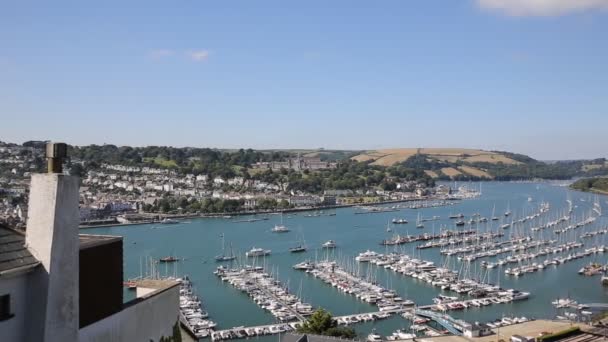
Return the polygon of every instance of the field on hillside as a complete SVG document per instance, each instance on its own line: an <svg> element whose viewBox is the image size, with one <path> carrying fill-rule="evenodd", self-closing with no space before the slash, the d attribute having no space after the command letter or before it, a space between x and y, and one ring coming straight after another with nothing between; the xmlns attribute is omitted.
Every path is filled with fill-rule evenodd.
<svg viewBox="0 0 608 342"><path fill-rule="evenodd" d="M466 166L460 166L458 169L463 172L472 176L486 178L490 179L495 178L487 172L477 168Z"/></svg>
<svg viewBox="0 0 608 342"><path fill-rule="evenodd" d="M177 164L175 160L169 160L159 157L154 158L148 157L147 158L143 158L144 162L153 162L158 165L164 167L172 167L177 168Z"/></svg>
<svg viewBox="0 0 608 342"><path fill-rule="evenodd" d="M447 176L452 177L458 176L459 175L463 173L454 168L451 167L441 168L441 172Z"/></svg>
<svg viewBox="0 0 608 342"><path fill-rule="evenodd" d="M353 157L352 159L359 161L368 161L372 160L374 165L390 166L396 163L402 162L406 160L410 157L418 153L429 156L429 158L450 163L454 163L459 161L474 162L481 162L496 163L501 162L505 164L519 164L519 162L509 158L503 154L475 149L443 148L402 148L398 149L384 149L371 151L367 151Z"/></svg>
<svg viewBox="0 0 608 342"><path fill-rule="evenodd" d="M430 177L434 178L438 178L439 176L435 171L429 170L424 170L425 173Z"/></svg>

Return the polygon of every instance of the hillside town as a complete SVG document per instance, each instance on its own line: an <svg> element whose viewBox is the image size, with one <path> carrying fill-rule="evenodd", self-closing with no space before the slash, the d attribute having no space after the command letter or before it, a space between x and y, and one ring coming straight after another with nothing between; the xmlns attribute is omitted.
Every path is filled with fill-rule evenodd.
<svg viewBox="0 0 608 342"><path fill-rule="evenodd" d="M297 210L363 203L376 203L430 198L431 194L446 198L451 193L448 187L429 188L419 181L396 179L394 190L387 190L377 187L369 187L357 189L327 189L320 193L310 193L298 190L290 190L289 182L271 182L239 176L229 178L204 174L182 173L177 170L168 168L102 163L93 169L89 168L81 177L80 198L80 216L82 224L97 224L146 220L163 215L204 215L267 212L281 210ZM44 167L44 149L39 146L23 146L12 144L1 144L0 150L0 222L12 227L23 228L25 223L30 173ZM306 172L313 170L336 168L338 162L325 162L313 157L302 157L298 155L283 162L258 162L252 165L253 170L275 170L288 169ZM82 165L83 161L73 159L63 168L68 173L77 169L74 165Z"/></svg>

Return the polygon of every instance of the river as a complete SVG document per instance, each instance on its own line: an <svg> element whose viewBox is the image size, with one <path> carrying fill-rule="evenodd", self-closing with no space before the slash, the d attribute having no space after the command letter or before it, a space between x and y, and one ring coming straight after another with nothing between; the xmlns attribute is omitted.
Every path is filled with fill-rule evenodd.
<svg viewBox="0 0 608 342"><path fill-rule="evenodd" d="M608 207L607 196L578 192L549 183L527 183L483 182L481 197L464 200L453 206L360 215L355 215L356 208L345 208L328 211L317 217L305 217L306 212L285 214L283 219L290 232L281 234L272 233L271 228L281 220L280 215L269 215L269 220L246 223L235 223L237 219L208 218L194 219L176 225L161 225L157 224L86 229L83 233L117 235L124 236L125 279L139 276L142 260L170 255L185 259L172 266L159 265L161 274L189 275L208 312L220 329L236 326L247 326L274 323L274 317L259 307L247 296L214 276L213 272L218 265L213 258L220 253L222 233L227 246L231 244L240 256L253 247L272 249L272 254L263 261L284 282L307 302L327 309L335 315L342 315L374 311L375 307L360 301L353 296L342 293L303 272L291 269L294 264L309 259L320 259L328 256L319 247L325 240L335 240L338 245L330 257L340 260L352 260L359 253L369 249L379 252L388 251L378 243L394 234L414 234L438 232L441 224L455 230L454 221L448 218L449 214L463 213L466 217L476 212L490 219L494 206L499 217L510 207L515 218L536 212L541 202L549 202L550 210L542 218L553 218L565 213L568 198L574 203L574 214L579 222L589 212L597 196L603 207ZM471 321L488 321L506 315L512 315L539 318L554 318L557 312L551 304L551 300L569 295L580 303L602 303L608 298L608 288L601 286L599 276L587 277L577 274L578 269L591 261L606 263L608 253L584 258L517 278L509 276L495 268L491 276L495 284L500 276L500 286L507 288L515 288L533 293L528 300L479 308L473 308L449 314ZM412 299L419 305L431 304L441 289L379 267L373 274L380 283L397 291L402 297ZM387 320L353 326L363 336L374 326L383 336L408 325L405 320L398 316ZM416 242L397 248L404 253L420 253L421 258L442 264L443 260L438 248L415 251ZM576 234L607 226L608 220L603 215L595 223L576 230ZM416 229L416 219L419 212L422 217L440 216L441 220L426 222L424 229ZM287 252L303 238L310 249L306 253L294 254ZM409 224L393 226L393 232L386 232L387 222L396 217L407 218ZM480 225L480 230L497 230L500 220ZM585 240L585 248L594 243L604 243L604 234L597 239ZM478 265L481 260L492 261L496 258L485 258L472 263ZM504 229L504 240L508 238L510 229ZM466 183L470 187L479 188L479 183ZM361 265L361 271L364 275L367 265Z"/></svg>

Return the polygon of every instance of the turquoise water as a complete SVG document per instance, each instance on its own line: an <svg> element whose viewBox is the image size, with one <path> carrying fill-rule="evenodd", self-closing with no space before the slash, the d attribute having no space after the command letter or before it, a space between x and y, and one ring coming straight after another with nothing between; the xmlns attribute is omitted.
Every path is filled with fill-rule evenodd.
<svg viewBox="0 0 608 342"><path fill-rule="evenodd" d="M387 249L378 243L395 233L414 234L437 231L442 224L454 229L454 220L447 219L450 214L462 213L468 216L474 213L490 218L494 205L497 216L501 216L509 206L516 217L524 213L528 215L536 212L540 202L545 201L551 204L551 211L543 217L553 217L566 210L568 197L576 207L574 214L580 220L591 208L595 195L573 191L546 183L512 183L490 182L483 184L483 194L479 198L462 201L453 206L414 210L406 209L396 212L354 215L355 208L338 209L335 216L304 217L304 213L284 215L284 222L292 231L284 234L273 234L269 230L281 220L279 215L270 215L270 220L247 223L233 223L234 219L197 219L175 225L145 225L86 229L84 233L117 235L124 236L125 279L139 276L142 258L172 255L186 259L173 266L160 265L161 274L188 274L194 282L195 286L212 318L222 328L274 323L274 317L257 306L250 298L215 277L212 272L218 265L212 258L220 252L221 245L220 234L225 235L227 245L232 242L235 252L241 254L255 246L272 250L272 255L265 259L266 266L276 274L307 302L327 309L336 315L375 311L375 307L364 303L352 296L340 292L303 272L293 270L292 265L307 259L326 258L325 252L317 248L325 241L333 238L339 246L331 257L352 261L357 254L368 249L380 252L393 251L393 247ZM599 277L585 277L577 274L578 269L591 261L606 263L607 254L587 257L518 278L509 277L494 269L492 276L495 284L499 276L501 286L531 292L532 296L526 301L470 309L450 314L471 321L486 321L506 315L513 315L540 318L553 318L557 313L550 303L555 298L569 295L580 303L600 303L608 300L608 289L601 286ZM402 296L413 300L419 305L432 304L432 300L441 289L379 267L374 273L379 282L398 291ZM373 326L382 334L389 334L396 329L406 327L408 322L398 316L389 320L353 326L359 333L366 334ZM438 248L415 251L424 259L443 264ZM406 217L411 223L393 227L393 233L386 233L386 223L394 217ZM424 217L440 216L442 220L425 223L425 229L415 229L415 223L418 212ZM291 254L287 249L297 244L302 236L310 248L307 253ZM576 230L576 234L607 226L608 220L603 215L594 224ZM397 247L398 251L413 253L416 242ZM608 207L608 197L600 196L601 203L604 208ZM491 229L492 221L480 226L480 230ZM484 258L475 262L472 267L483 260L490 261L494 258ZM479 183L469 183L469 187L479 187ZM363 275L367 265L360 265ZM589 246L593 240L584 240ZM494 222L494 231L499 223Z"/></svg>

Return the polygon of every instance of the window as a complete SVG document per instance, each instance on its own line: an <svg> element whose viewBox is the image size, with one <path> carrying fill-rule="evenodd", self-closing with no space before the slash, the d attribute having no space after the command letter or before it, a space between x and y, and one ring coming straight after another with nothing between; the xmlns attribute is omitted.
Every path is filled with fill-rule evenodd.
<svg viewBox="0 0 608 342"><path fill-rule="evenodd" d="M7 295L1 295L0 298L0 321L9 319L13 316L10 311L10 295L6 294Z"/></svg>

